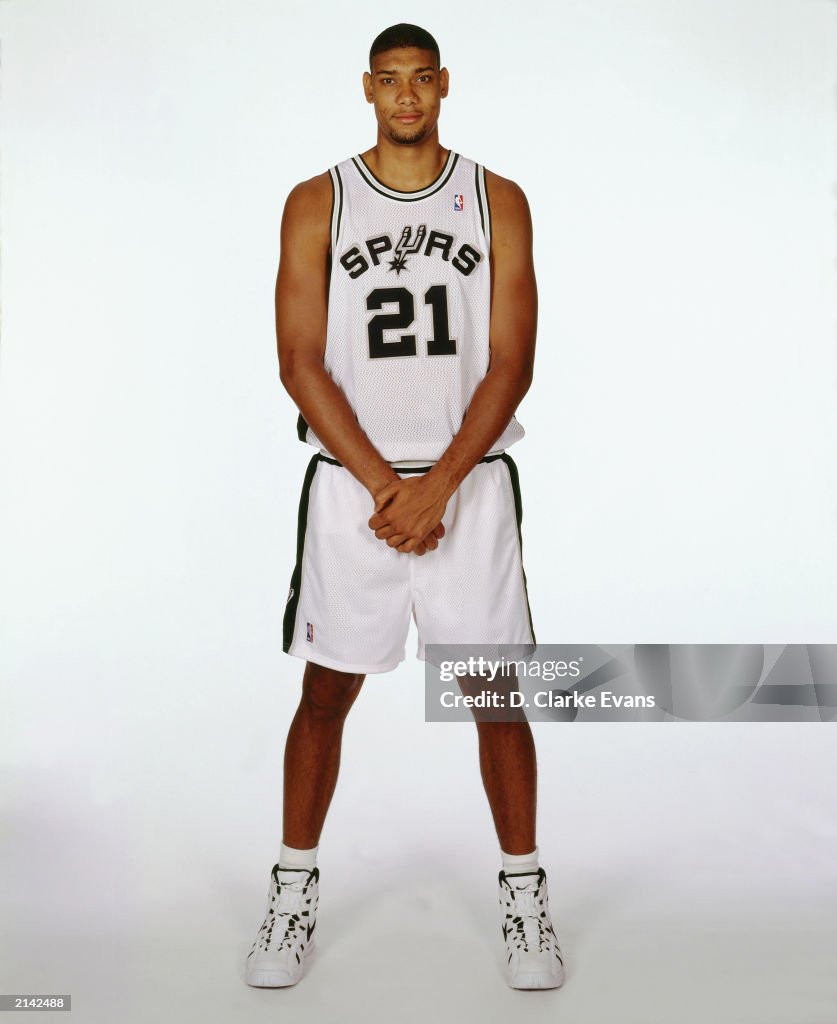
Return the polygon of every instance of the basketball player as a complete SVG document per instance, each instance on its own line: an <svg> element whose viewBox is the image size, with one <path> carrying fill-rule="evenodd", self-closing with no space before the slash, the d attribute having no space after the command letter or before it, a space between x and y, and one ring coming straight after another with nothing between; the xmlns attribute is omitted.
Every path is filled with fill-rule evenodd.
<svg viewBox="0 0 837 1024"><path fill-rule="evenodd" d="M298 437L317 448L305 475L300 506L296 562L284 617L284 651L306 660L301 699L284 748L283 847L271 873L267 915L247 958L246 979L251 986L280 987L297 983L313 946L319 873L316 862L320 834L336 783L344 722L367 673L390 672L402 659L411 614L417 621L420 659L429 643L534 644L521 551L521 505L516 466L505 450L524 435L514 413L532 381L537 303L529 209L520 187L439 144L437 120L450 83L433 36L417 26L400 24L383 31L373 42L363 87L379 126L374 147L293 188L284 209L276 297L276 320L281 381L299 408ZM509 985L518 988L556 988L564 981L562 957L549 915L546 880L535 841L536 761L531 729L524 721L478 723L481 772L501 848L500 903Z"/></svg>

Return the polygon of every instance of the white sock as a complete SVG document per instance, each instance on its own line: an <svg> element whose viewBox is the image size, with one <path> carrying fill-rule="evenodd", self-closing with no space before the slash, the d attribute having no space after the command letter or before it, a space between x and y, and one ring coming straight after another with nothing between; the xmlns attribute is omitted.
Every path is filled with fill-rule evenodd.
<svg viewBox="0 0 837 1024"><path fill-rule="evenodd" d="M523 855L511 855L501 850L503 866L503 871L507 874L530 874L537 873L539 869L538 854L537 845L531 853Z"/></svg>
<svg viewBox="0 0 837 1024"><path fill-rule="evenodd" d="M318 845L310 849L302 850L287 846L283 843L281 846L280 855L278 863L280 869L297 870L301 870L305 869L310 870L315 867L318 848Z"/></svg>

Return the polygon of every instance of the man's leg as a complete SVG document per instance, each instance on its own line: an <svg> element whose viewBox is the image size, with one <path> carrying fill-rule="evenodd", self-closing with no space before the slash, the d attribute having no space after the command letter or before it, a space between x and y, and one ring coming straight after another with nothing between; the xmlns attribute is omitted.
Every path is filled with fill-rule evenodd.
<svg viewBox="0 0 837 1024"><path fill-rule="evenodd" d="M503 867L499 877L499 888L503 935L507 954L506 977L510 987L525 989L549 989L560 987L564 981L563 957L550 916L545 870L539 866L535 834L537 773L535 745L530 726L522 709L509 709L507 695L518 688L515 679L491 686L488 691L505 698L502 708L472 708L478 732L481 774L501 848ZM459 677L462 692L474 696L486 688L484 678Z"/></svg>
<svg viewBox="0 0 837 1024"><path fill-rule="evenodd" d="M480 771L501 849L504 853L514 856L528 854L535 850L536 826L537 772L535 744L530 725L521 709L475 708L473 712L478 734ZM477 676L459 676L458 680L462 694L476 696L487 688L485 678ZM509 692L517 689L516 681L501 683L499 677L489 688L506 699Z"/></svg>
<svg viewBox="0 0 837 1024"><path fill-rule="evenodd" d="M304 850L318 845L322 828L335 788L339 770L342 736L345 719L360 690L365 675L342 672L307 662L303 677L301 700L289 730L284 755L283 845Z"/></svg>
<svg viewBox="0 0 837 1024"><path fill-rule="evenodd" d="M527 854L535 849L536 823L536 792L537 778L535 745L529 722L488 722L477 722L481 774L501 849L508 854L518 855Z"/></svg>
<svg viewBox="0 0 837 1024"><path fill-rule="evenodd" d="M302 697L288 734L285 751L284 772L283 845L279 861L272 869L267 914L247 959L246 984L257 987L284 987L296 984L302 976L306 959L314 947L319 873L315 863L320 834L337 781L344 721L362 685L365 675L340 672L308 662L303 675ZM282 856L288 856L292 863L284 863Z"/></svg>

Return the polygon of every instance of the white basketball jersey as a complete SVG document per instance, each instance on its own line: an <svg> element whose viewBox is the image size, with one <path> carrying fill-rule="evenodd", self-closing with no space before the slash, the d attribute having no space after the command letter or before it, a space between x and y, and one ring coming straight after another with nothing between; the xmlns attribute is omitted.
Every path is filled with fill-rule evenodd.
<svg viewBox="0 0 837 1024"><path fill-rule="evenodd" d="M483 167L450 150L443 170L430 186L415 192L399 192L378 181L359 155L329 169L332 180L331 254L325 367L342 390L371 442L387 462L439 459L459 429L475 390L487 371L489 359L490 286L490 216ZM525 435L522 427L513 416L489 452L502 451ZM300 415L298 437L330 455Z"/></svg>

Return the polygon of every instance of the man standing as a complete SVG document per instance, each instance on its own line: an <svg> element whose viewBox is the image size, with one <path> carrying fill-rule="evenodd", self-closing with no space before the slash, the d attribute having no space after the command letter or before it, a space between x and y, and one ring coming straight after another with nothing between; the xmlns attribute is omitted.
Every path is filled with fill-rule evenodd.
<svg viewBox="0 0 837 1024"><path fill-rule="evenodd" d="M288 733L284 766L283 844L271 876L266 917L247 959L247 984L274 988L297 983L313 945L319 873L316 863L319 837L337 780L343 724L367 673L391 671L402 659L411 614L419 632L419 659L429 643L535 644L520 546L521 503L516 466L505 450L524 435L513 413L532 382L537 304L528 203L519 187L439 144L437 120L450 83L433 36L417 26L400 24L386 30L373 41L363 87L378 124L376 146L293 188L284 209L276 293L276 321L281 381L300 410L298 436L317 448L302 484L296 561L284 617L284 651L306 660L300 704ZM477 722L482 776L501 848L500 898L510 986L553 989L564 982L562 957L549 915L546 882L535 842L536 762L532 732L527 722Z"/></svg>

